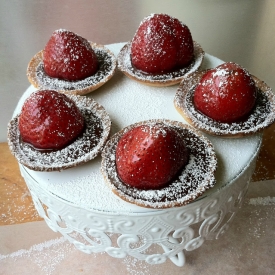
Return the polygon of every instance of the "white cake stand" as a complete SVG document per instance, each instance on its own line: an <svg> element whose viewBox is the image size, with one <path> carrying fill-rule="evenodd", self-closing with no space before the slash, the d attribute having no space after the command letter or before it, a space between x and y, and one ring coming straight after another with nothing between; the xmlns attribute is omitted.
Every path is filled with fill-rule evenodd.
<svg viewBox="0 0 275 275"><path fill-rule="evenodd" d="M117 258L123 258L129 255L150 264L160 264L169 259L177 266L183 266L185 262L184 250L190 251L198 248L207 240L216 239L225 232L240 206L247 191L248 185L255 166L256 153L245 171L232 183L204 198L183 207L136 213L113 213L86 209L69 202L42 188L30 175L24 167L20 166L22 174L30 190L34 204L39 214L46 222L51 229L60 233L80 250L88 254L100 252L106 252L111 256ZM163 252L154 252L154 249L150 250L154 244L163 247Z"/></svg>
<svg viewBox="0 0 275 275"><path fill-rule="evenodd" d="M61 233L80 250L87 253L107 252L111 257L122 258L128 255L151 264L160 264L169 259L177 266L183 266L185 262L184 251L190 251L198 248L207 240L216 239L225 232L237 211L241 206L253 173L262 138L260 134L240 139L226 139L207 136L213 143L218 159L218 168L215 176L218 184L198 199L186 206L161 210L147 209L130 204L119 199L108 189L100 172L100 157L83 165L60 172L36 172L20 165L21 172L30 190L36 208L40 216L44 218L50 228ZM90 95L105 107L113 122L113 132L135 122L156 118L163 118L184 121L172 105L177 86L164 88L148 87L128 79L118 72L109 82ZM214 67L223 62L218 59L206 54L202 68ZM26 97L36 89L30 87L24 94L19 102L14 114L19 113ZM113 44L108 46L116 55L124 44Z"/></svg>

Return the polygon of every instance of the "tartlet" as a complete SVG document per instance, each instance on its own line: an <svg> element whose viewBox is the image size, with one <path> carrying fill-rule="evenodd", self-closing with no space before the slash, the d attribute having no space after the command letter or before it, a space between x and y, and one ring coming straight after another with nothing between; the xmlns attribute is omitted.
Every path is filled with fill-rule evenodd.
<svg viewBox="0 0 275 275"><path fill-rule="evenodd" d="M104 46L91 42L89 42L97 57L99 65L99 68L95 74L86 78L82 80L74 81L69 81L63 80L56 78L51 77L46 74L43 67L43 50L37 53L31 60L28 65L27 70L27 75L28 79L33 86L38 89L44 89L55 90L64 93L69 94L84 95L93 91L97 89L111 79L115 72L117 63L116 58L112 52Z"/></svg>
<svg viewBox="0 0 275 275"><path fill-rule="evenodd" d="M214 174L217 164L217 160L213 146L209 140L192 127L186 124L180 122L163 119L163 120L154 119L133 124L125 128L114 135L110 139L106 144L102 153L102 161L101 170L107 184L115 194L125 201L147 208L152 208L159 209L182 206L187 204L193 201L201 195L208 189L214 186L215 182L215 178ZM172 127L184 138L185 144L189 151L189 161L175 179L167 186L157 190L143 190L132 187L122 182L117 173L115 155L117 144L122 135L134 127L141 125L149 125L158 122L163 123L169 127Z"/></svg>
<svg viewBox="0 0 275 275"><path fill-rule="evenodd" d="M8 144L13 155L17 158L18 162L32 170L39 171L59 171L73 167L94 159L102 150L109 136L111 128L111 121L109 116L103 107L91 98L75 95L66 95L72 100L73 100L83 115L85 122L85 128L82 134L74 141L63 149L57 150L50 150L48 151L38 150L26 143L22 142L18 125L19 115L15 116L8 124Z"/></svg>
<svg viewBox="0 0 275 275"><path fill-rule="evenodd" d="M170 86L178 84L182 80L184 76L196 71L201 67L205 53L201 46L197 42L193 41L194 47L194 57L191 63L187 66L180 69L172 70L171 72L160 74L149 74L137 69L132 65L131 58L131 42L129 42L123 47L118 55L117 59L118 65L118 69L122 72L128 77L143 84L151 86L161 87Z"/></svg>
<svg viewBox="0 0 275 275"><path fill-rule="evenodd" d="M207 72L206 71L201 71L195 72L183 79L178 88L174 100L174 105L176 109L183 117L187 122L196 128L210 135L219 136L229 138L238 138L257 133L274 123L275 119L275 96L270 87L264 82L252 75L252 77L255 83L257 91L257 96L256 103L251 113L246 118L239 122L225 123L216 121L203 114L196 109L193 102L193 96L195 89L202 77Z"/></svg>

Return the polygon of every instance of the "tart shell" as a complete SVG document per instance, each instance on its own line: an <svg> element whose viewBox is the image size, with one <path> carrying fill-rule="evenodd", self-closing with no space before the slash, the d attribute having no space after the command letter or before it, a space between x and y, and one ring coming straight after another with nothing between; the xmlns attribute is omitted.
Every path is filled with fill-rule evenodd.
<svg viewBox="0 0 275 275"><path fill-rule="evenodd" d="M133 67L131 61L131 42L129 42L123 47L118 55L117 59L118 65L118 69L124 73L128 77L145 85L161 87L170 86L180 83L184 76L193 72L197 71L200 67L203 61L205 53L202 48L197 42L193 41L194 45L194 56L193 60L190 65L181 69L164 74L159 74L161 75L155 74L156 75L146 73Z"/></svg>
<svg viewBox="0 0 275 275"><path fill-rule="evenodd" d="M32 146L21 141L20 134L18 127L18 120L20 115L18 115L12 119L8 125L8 144L13 155L17 158L18 162L32 170L39 171L59 171L80 165L95 158L102 150L110 134L111 126L111 120L104 108L91 98L75 95L67 95L70 99L74 101L84 117L85 123L85 130L76 140L61 150L43 151L35 149Z"/></svg>
<svg viewBox="0 0 275 275"><path fill-rule="evenodd" d="M215 121L207 116L196 110L196 109L193 103L193 96L195 88L196 87L207 70L203 71L195 72L183 79L178 88L174 100L174 105L176 109L189 124L206 133L215 136L219 136L227 138L239 138L259 132L274 123L275 119L275 96L270 87L265 83L256 77L252 76L257 89L257 100L254 108L247 118L241 122L227 123L223 123Z"/></svg>
<svg viewBox="0 0 275 275"><path fill-rule="evenodd" d="M180 122L168 120L155 119L136 123L129 126L112 136L106 144L102 153L102 161L101 170L105 180L112 192L124 200L142 207L149 208L159 209L183 206L193 201L201 195L208 189L214 186L215 182L215 178L214 173L217 166L217 160L213 146L209 140L192 127L186 124ZM163 123L168 126L173 128L184 138L185 144L190 153L188 164L180 171L178 176L167 186L157 190L141 190L127 185L121 181L117 173L116 168L115 153L118 142L124 133L137 126L142 125L148 125L152 123Z"/></svg>
<svg viewBox="0 0 275 275"><path fill-rule="evenodd" d="M68 81L50 77L44 72L43 65L43 50L37 53L31 60L28 65L27 70L27 76L29 81L35 88L40 89L44 89L55 90L64 93L69 94L84 95L93 91L97 89L111 79L115 72L117 63L114 54L110 50L103 46L95 43L89 42L96 54L99 62L99 68L97 72L93 75L82 80L76 81Z"/></svg>

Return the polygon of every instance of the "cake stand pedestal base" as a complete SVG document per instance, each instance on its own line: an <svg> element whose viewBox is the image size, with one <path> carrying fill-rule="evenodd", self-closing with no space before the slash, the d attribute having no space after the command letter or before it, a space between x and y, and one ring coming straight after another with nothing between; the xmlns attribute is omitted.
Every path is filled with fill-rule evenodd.
<svg viewBox="0 0 275 275"><path fill-rule="evenodd" d="M231 221L242 204L245 195L247 191L250 179L254 170L256 157L249 166L249 167L230 184L185 206L161 210L148 209L148 212L107 212L80 207L62 199L42 188L28 173L24 166L20 165L21 172L31 193L33 201L38 212L52 230L59 232L78 249L88 254L102 252L106 252L112 257L123 258L129 255L139 260L143 260L150 264L160 264L169 259L177 266L182 266L186 263L184 251L190 251L198 248L207 240L218 239L228 228Z"/></svg>

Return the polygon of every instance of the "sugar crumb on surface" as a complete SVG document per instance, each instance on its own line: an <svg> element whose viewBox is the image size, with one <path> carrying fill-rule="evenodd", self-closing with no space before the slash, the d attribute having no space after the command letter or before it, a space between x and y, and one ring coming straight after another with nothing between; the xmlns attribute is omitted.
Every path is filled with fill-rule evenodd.
<svg viewBox="0 0 275 275"><path fill-rule="evenodd" d="M269 196L265 197L260 197L254 198L250 198L248 203L251 205L255 205L253 206L260 205L275 205L275 197L272 197Z"/></svg>
<svg viewBox="0 0 275 275"><path fill-rule="evenodd" d="M12 261L16 265L17 261L27 260L31 261L32 265L36 265L41 272L40 274L50 275L54 273L57 267L61 264L63 260L77 249L71 244L63 237L60 238L51 240L31 246L29 250L23 249L19 250L7 255L0 255L0 265L5 266L5 261Z"/></svg>

